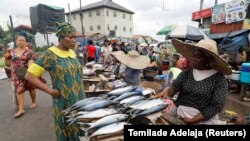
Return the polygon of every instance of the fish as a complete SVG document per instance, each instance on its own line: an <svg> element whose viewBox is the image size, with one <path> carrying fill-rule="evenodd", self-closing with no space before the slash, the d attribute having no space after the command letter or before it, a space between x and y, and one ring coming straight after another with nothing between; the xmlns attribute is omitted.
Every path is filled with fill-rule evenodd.
<svg viewBox="0 0 250 141"><path fill-rule="evenodd" d="M138 87L134 86L127 86L125 87L116 89L108 93L106 93L110 96L118 96L124 93L132 91L136 89Z"/></svg>
<svg viewBox="0 0 250 141"><path fill-rule="evenodd" d="M147 99L145 99L143 100L138 101L131 105L128 106L131 108L136 107L145 103L151 100Z"/></svg>
<svg viewBox="0 0 250 141"><path fill-rule="evenodd" d="M139 105L131 107L131 108L136 109L144 110L157 106L161 104L165 104L165 102L161 99L153 99L149 101Z"/></svg>
<svg viewBox="0 0 250 141"><path fill-rule="evenodd" d="M127 92L114 99L114 101L120 101L128 97L136 95L141 95L142 93L137 91L133 91L131 92Z"/></svg>
<svg viewBox="0 0 250 141"><path fill-rule="evenodd" d="M87 123L77 122L81 125L88 127L87 130L93 129L94 128L98 128L108 125L118 122L120 122L126 120L129 116L125 114L113 114L115 115L110 115L102 118L92 123Z"/></svg>
<svg viewBox="0 0 250 141"><path fill-rule="evenodd" d="M68 126L72 125L77 119L97 119L110 115L118 113L118 111L114 109L106 108L102 108L104 109L98 109L93 111L87 112L85 113L81 111L82 112L77 112L79 113L83 113L82 115L77 115L77 114L73 116L72 116L67 120L67 124L68 122L69 124Z"/></svg>
<svg viewBox="0 0 250 141"><path fill-rule="evenodd" d="M100 108L104 108L109 106L113 104L115 104L115 102L110 100L100 100L102 101L98 101L85 106L80 108L80 109L77 110L80 111L92 111Z"/></svg>
<svg viewBox="0 0 250 141"><path fill-rule="evenodd" d="M169 104L162 104L158 105L154 107L147 109L132 116L132 118L138 117L141 116L145 116L153 114L161 111L165 109L168 105Z"/></svg>
<svg viewBox="0 0 250 141"><path fill-rule="evenodd" d="M119 112L114 109L108 108L104 108L102 109L98 109L87 113L76 117L78 118L76 119L95 119L104 117L110 115L118 113Z"/></svg>
<svg viewBox="0 0 250 141"><path fill-rule="evenodd" d="M129 97L125 99L124 98L121 102L120 100L120 104L125 104L130 105L138 101L145 99L143 96L131 96L133 97Z"/></svg>
<svg viewBox="0 0 250 141"><path fill-rule="evenodd" d="M84 106L89 104L90 103L94 102L92 101L97 101L105 99L105 97L90 97L92 98L87 98L79 101L72 105L70 108L66 109L63 111L65 114L66 115L72 111L78 109L80 107L84 107Z"/></svg>
<svg viewBox="0 0 250 141"><path fill-rule="evenodd" d="M123 130L124 129L124 125L130 125L126 122L116 122L118 123L114 123L103 127L94 132L90 137L90 138L100 135L110 134L118 132Z"/></svg>

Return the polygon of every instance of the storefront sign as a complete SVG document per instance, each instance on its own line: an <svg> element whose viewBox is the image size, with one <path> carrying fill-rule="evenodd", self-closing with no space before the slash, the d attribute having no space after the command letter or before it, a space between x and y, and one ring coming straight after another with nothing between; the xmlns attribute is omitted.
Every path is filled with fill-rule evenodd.
<svg viewBox="0 0 250 141"><path fill-rule="evenodd" d="M245 19L246 13L246 0L234 0L225 4L226 20L227 25L229 23L241 21Z"/></svg>
<svg viewBox="0 0 250 141"><path fill-rule="evenodd" d="M225 22L225 4L220 4L222 5L217 5L212 8L212 23L215 24L221 23Z"/></svg>
<svg viewBox="0 0 250 141"><path fill-rule="evenodd" d="M209 9L206 9L192 13L192 20L197 20L203 18L211 17L212 15L212 13L211 8L207 8Z"/></svg>

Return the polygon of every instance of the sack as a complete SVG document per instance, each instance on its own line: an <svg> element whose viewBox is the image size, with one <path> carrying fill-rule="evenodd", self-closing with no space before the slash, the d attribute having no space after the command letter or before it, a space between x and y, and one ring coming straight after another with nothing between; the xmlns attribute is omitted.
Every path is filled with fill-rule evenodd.
<svg viewBox="0 0 250 141"><path fill-rule="evenodd" d="M28 68L26 67L20 67L16 68L16 74L17 78L21 80L25 80L25 75L27 71Z"/></svg>

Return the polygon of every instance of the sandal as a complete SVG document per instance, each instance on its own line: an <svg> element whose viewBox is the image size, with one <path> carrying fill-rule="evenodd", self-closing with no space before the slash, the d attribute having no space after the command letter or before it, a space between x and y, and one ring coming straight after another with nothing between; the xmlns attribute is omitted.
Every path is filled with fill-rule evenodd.
<svg viewBox="0 0 250 141"><path fill-rule="evenodd" d="M23 112L19 112L14 115L15 118L18 118L22 116L25 112L26 111L21 111Z"/></svg>

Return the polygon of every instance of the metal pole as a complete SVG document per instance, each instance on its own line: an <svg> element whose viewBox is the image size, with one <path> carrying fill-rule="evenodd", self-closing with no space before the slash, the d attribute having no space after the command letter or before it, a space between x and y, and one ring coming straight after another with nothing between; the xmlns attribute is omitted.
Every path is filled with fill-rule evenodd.
<svg viewBox="0 0 250 141"><path fill-rule="evenodd" d="M204 9L203 8L203 4L204 0L201 0L200 3L200 10Z"/></svg>
<svg viewBox="0 0 250 141"><path fill-rule="evenodd" d="M14 44L14 48L16 48L15 34L14 31L13 25L12 16L9 16L10 22L11 24L12 36Z"/></svg>
<svg viewBox="0 0 250 141"><path fill-rule="evenodd" d="M215 5L219 4L218 3L218 0L215 0Z"/></svg>
<svg viewBox="0 0 250 141"><path fill-rule="evenodd" d="M83 22L82 15L82 9L81 0L80 1L80 13L81 25L82 35L84 36Z"/></svg>
<svg viewBox="0 0 250 141"><path fill-rule="evenodd" d="M69 20L70 24L72 24L72 20L71 17L72 17L70 8L70 4L68 2L69 15Z"/></svg>

